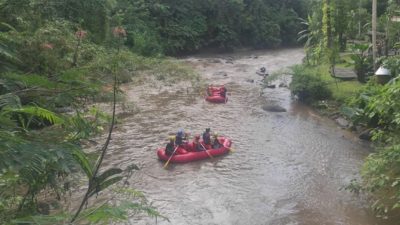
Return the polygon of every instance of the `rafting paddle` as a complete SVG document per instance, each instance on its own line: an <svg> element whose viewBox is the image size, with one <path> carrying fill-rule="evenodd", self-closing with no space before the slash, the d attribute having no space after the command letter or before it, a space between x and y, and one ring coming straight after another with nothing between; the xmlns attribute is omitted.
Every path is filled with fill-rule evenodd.
<svg viewBox="0 0 400 225"><path fill-rule="evenodd" d="M204 149L204 150L212 160L213 158L213 157L201 143L199 141L199 143Z"/></svg>
<svg viewBox="0 0 400 225"><path fill-rule="evenodd" d="M179 144L175 149L166 163L163 168L166 168L168 165L170 161L174 155L176 151L179 147Z"/></svg>

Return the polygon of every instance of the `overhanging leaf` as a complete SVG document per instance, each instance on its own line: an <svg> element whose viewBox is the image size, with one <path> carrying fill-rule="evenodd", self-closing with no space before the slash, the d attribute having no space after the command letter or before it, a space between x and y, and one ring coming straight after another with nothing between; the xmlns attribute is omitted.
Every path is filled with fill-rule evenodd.
<svg viewBox="0 0 400 225"><path fill-rule="evenodd" d="M78 149L74 149L73 152L73 156L74 158L78 163L89 179L91 179L93 175L93 170L88 158L85 153Z"/></svg>

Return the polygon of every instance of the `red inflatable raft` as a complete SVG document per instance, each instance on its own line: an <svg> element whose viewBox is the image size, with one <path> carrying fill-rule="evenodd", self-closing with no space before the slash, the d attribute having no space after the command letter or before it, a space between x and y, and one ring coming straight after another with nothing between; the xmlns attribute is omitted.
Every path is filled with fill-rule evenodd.
<svg viewBox="0 0 400 225"><path fill-rule="evenodd" d="M231 145L231 141L227 138L222 137L218 137L219 141L222 145L223 146L217 149L209 149L205 151L194 151L193 147L193 143L191 142L187 144L183 145L183 148L181 152L185 152L182 154L176 154L171 158L170 162L177 163L184 163L199 160L210 158L210 157L207 153L207 152L212 156L218 156L223 155L228 153ZM157 154L160 160L165 161L166 161L171 157L167 155L165 153L165 148L161 148L157 150ZM201 143L204 145L202 142Z"/></svg>
<svg viewBox="0 0 400 225"><path fill-rule="evenodd" d="M228 99L226 96L226 92L225 94L225 98L222 94L224 87L225 86L210 86L208 89L208 95L206 98L207 101L215 103L225 103L229 100Z"/></svg>

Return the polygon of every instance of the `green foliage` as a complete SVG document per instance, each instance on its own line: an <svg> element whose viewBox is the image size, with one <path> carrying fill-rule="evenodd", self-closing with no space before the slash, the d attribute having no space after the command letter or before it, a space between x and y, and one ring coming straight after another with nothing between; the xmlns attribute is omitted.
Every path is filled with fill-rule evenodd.
<svg viewBox="0 0 400 225"><path fill-rule="evenodd" d="M302 66L299 65L292 68L293 74L292 81L290 85L290 89L293 95L297 96L299 100L306 103L310 103L321 100L329 99L332 95L331 91L327 88L327 83L325 82L319 77L315 74L310 73Z"/></svg>
<svg viewBox="0 0 400 225"><path fill-rule="evenodd" d="M355 44L352 49L353 53L351 56L352 62L354 66L354 70L356 71L358 81L362 83L366 83L367 72L371 72L373 66L372 59L369 55L368 57L367 51L369 47L369 45L361 44Z"/></svg>
<svg viewBox="0 0 400 225"><path fill-rule="evenodd" d="M1 31L1 28L0 30L0 72L5 71L12 68L21 63L21 62L17 57L16 53L13 49L13 44L14 46L15 42L12 38L12 36L8 33L10 32ZM15 33L15 30L11 27L7 30ZM9 27L9 25L4 23L1 23L1 19L0 21L0 25L6 26Z"/></svg>
<svg viewBox="0 0 400 225"><path fill-rule="evenodd" d="M382 62L382 66L385 68L389 69L391 73L392 77L397 77L400 73L400 56L394 56L390 57L385 57L379 60Z"/></svg>
<svg viewBox="0 0 400 225"><path fill-rule="evenodd" d="M362 124L366 126L374 128L373 136L373 140L379 145L387 146L370 155L364 164L362 170L362 176L363 180L361 189L373 195L376 201L372 206L380 216L386 217L389 214L395 214L399 212L400 202L400 149L399 145L400 141L399 137L400 129L400 105L398 101L400 90L400 82L395 82L382 86L369 81L367 86L360 91L359 95L350 102L350 107L346 108L347 114L352 121L356 124Z"/></svg>
<svg viewBox="0 0 400 225"><path fill-rule="evenodd" d="M58 20L60 21L49 22L37 30L33 34L29 33L14 36L18 42L18 46L19 58L23 59L24 63L20 66L26 71L41 73L46 74L50 77L56 75L55 73L71 67L74 43L76 42L72 32L72 25L66 21Z"/></svg>
<svg viewBox="0 0 400 225"><path fill-rule="evenodd" d="M105 224L123 222L136 215L143 215L143 214L156 219L160 218L169 221L168 218L160 214L147 200L142 193L133 189L119 187L114 189L114 197L113 201L107 201L97 206L92 206L85 209L76 221L77 224ZM58 213L53 215L39 215L23 217L13 220L13 224L23 224L42 225L65 224L70 222L71 215L67 213Z"/></svg>
<svg viewBox="0 0 400 225"><path fill-rule="evenodd" d="M139 53L147 55L155 55L159 53L175 54L193 51L206 47L214 47L226 50L230 50L237 46L246 45L256 48L274 47L282 44L294 44L295 35L299 30L300 25L297 20L299 14L304 14L305 7L303 2L286 1L288 2L264 1L211 0L203 1L184 0L174 1L163 1L155 4L148 0L133 1L122 0L117 2L115 8L111 11L112 17L118 18L119 23L128 29L127 45Z"/></svg>
<svg viewBox="0 0 400 225"><path fill-rule="evenodd" d="M400 114L399 112L400 106L397 100L399 97L400 83L396 82L383 86L378 85L372 82L361 91L358 96L354 98L350 104L353 108L355 112L353 119L355 122L365 124L378 130L375 134L375 139L389 143L398 142L396 137L400 130Z"/></svg>
<svg viewBox="0 0 400 225"><path fill-rule="evenodd" d="M386 216L387 214L391 214L395 215L400 212L400 145L394 145L381 150L377 153L371 154L366 160L362 169L363 189L373 194L378 198L373 205L374 210L381 216Z"/></svg>
<svg viewBox="0 0 400 225"><path fill-rule="evenodd" d="M306 27L305 29L300 31L297 36L299 36L297 40L300 42L304 42L304 46L306 53L305 63L309 65L315 65L319 63L321 59L322 51L322 32L321 28L322 24L321 21L320 14L314 12L311 16L309 15L306 20L304 19L300 19L301 24Z"/></svg>
<svg viewBox="0 0 400 225"><path fill-rule="evenodd" d="M0 160L0 174L1 188L2 192L0 194L1 198L9 205L3 209L0 214L5 214L10 211L17 210L21 212L36 212L35 206L38 194L45 189L53 190L58 196L64 191L61 187L63 186L65 176L79 166L73 158L72 152L80 151L78 146L68 143L49 143L33 133L26 138L23 138L15 132L6 132L4 131L0 133L1 142L0 149L1 162ZM21 196L24 198L17 198ZM56 139L54 135L53 139Z"/></svg>

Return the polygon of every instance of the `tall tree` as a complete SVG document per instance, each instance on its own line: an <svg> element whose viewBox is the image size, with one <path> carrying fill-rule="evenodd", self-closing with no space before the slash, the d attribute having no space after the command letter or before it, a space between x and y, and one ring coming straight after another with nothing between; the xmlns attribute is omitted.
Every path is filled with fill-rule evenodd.
<svg viewBox="0 0 400 225"><path fill-rule="evenodd" d="M377 38L377 0L373 0L372 3L372 37L373 55L373 66L375 72L377 70L376 66L377 48L377 42L376 44Z"/></svg>

